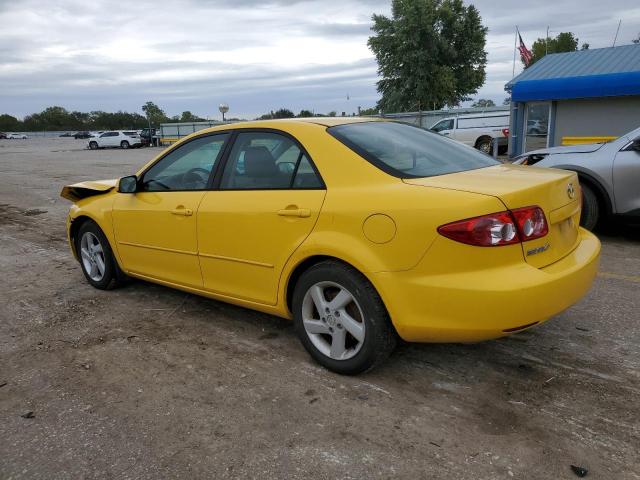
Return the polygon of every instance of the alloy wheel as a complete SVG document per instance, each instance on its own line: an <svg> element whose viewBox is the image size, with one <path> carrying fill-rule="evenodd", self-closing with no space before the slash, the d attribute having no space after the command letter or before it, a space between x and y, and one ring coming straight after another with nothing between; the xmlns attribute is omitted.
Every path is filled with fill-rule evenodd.
<svg viewBox="0 0 640 480"><path fill-rule="evenodd" d="M106 266L104 251L102 246L97 236L90 232L85 232L81 239L80 246L80 253L83 266L88 275L92 280L97 282L101 281L105 274Z"/></svg>
<svg viewBox="0 0 640 480"><path fill-rule="evenodd" d="M345 287L333 282L326 281L317 283L310 287L303 298L302 307L302 318L305 331L312 343L323 355L336 360L346 360L352 358L360 351L365 339L365 325L363 311L354 296Z"/></svg>

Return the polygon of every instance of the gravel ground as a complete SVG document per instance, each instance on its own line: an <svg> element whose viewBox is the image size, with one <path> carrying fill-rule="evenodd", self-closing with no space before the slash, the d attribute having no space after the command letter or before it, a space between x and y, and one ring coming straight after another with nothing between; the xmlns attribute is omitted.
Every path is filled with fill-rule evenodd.
<svg viewBox="0 0 640 480"><path fill-rule="evenodd" d="M508 338L471 345L402 345L382 368L355 378L338 376L315 366L298 342L288 321L143 282L105 293L89 287L65 242L64 221L69 204L57 195L64 183L128 175L160 149L86 151L81 140L55 138L0 142L0 479L14 478L336 478L575 479L571 464L588 468L588 478L639 479L640 471L640 229L620 226L604 232L601 268L592 290L582 301L543 326Z"/></svg>

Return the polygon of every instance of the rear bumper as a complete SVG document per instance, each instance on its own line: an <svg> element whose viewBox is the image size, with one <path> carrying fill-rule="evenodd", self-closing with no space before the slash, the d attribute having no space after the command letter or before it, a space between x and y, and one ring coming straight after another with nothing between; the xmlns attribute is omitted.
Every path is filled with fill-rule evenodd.
<svg viewBox="0 0 640 480"><path fill-rule="evenodd" d="M371 275L371 279L378 289L389 311L395 328L404 340L412 342L473 342L501 337L543 322L574 304L588 292L598 269L600 249L600 242L594 235L583 229L579 229L580 241L576 249L564 258L540 270L524 262L499 268L440 275L420 275L414 271L377 273Z"/></svg>

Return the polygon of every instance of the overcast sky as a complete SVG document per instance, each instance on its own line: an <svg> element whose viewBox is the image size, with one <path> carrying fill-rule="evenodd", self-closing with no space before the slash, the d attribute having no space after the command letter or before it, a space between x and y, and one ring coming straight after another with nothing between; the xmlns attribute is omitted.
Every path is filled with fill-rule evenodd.
<svg viewBox="0 0 640 480"><path fill-rule="evenodd" d="M0 0L0 112L21 116L58 104L72 110L138 111L146 100L157 102L170 116L187 110L204 117L219 118L217 107L222 101L230 104L230 115L248 118L282 107L298 110L350 112L376 104L376 63L366 44L370 31L371 13L390 13L390 0L330 0L308 1L282 0L185 0L128 2L99 0ZM623 19L617 44L627 44L640 33L640 1L634 0L539 0L535 2L504 0L475 0L476 5L489 29L487 79L477 96L500 102L505 98L503 86L512 76L514 28L517 23L528 46L538 37L544 37L548 24L552 35L570 30L594 48L611 46L619 19ZM521 68L518 60L516 74Z"/></svg>

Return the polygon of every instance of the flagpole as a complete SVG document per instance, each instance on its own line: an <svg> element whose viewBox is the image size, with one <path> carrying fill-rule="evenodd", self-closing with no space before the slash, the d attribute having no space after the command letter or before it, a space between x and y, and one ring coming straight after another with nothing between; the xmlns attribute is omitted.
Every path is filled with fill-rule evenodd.
<svg viewBox="0 0 640 480"><path fill-rule="evenodd" d="M516 31L514 41L513 63L512 79L515 75L516 53L516 52L518 36L518 27L516 24Z"/></svg>

